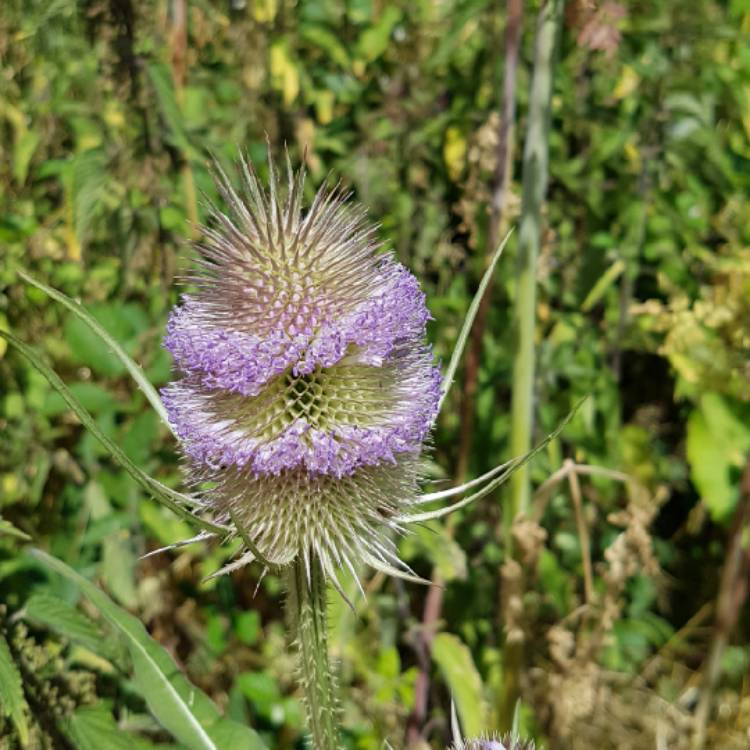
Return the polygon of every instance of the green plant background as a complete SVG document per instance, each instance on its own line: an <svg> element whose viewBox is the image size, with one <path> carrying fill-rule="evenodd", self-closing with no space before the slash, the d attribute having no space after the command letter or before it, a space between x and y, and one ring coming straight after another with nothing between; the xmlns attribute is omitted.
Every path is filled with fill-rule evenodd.
<svg viewBox="0 0 750 750"><path fill-rule="evenodd" d="M550 144L550 181L538 275L535 435L548 434L584 395L591 395L570 426L531 466L535 489L569 460L626 473L637 482L582 475L581 491L598 605L585 617L581 540L566 480L538 501L538 518L517 532L529 556L515 610L503 539L500 494L483 500L450 524L417 526L400 547L417 573L445 581L444 605L427 663L419 647L425 590L362 572L367 597L351 611L333 597L331 647L337 663L347 748L402 747L420 668L429 674L430 721L421 734L432 748L449 743L451 694L466 732L479 733L497 726L504 638L519 627L527 645L522 677L522 731L552 748L601 748L615 736L618 747L653 747L663 722L673 747L684 747L690 704L712 636L712 609L750 441L750 4L746 1L622 0L621 36L606 50L590 49L580 35L586 2L569 2L554 82ZM308 194L332 174L366 204L382 238L422 280L435 321L429 326L436 353L446 362L485 264L504 54L505 4L491 0L171 0L6 0L0 9L0 326L40 349L108 436L139 466L170 486L181 486L175 444L121 364L80 320L18 277L18 267L81 301L160 387L170 378L170 360L159 342L195 230L215 192L209 170L210 157L230 166L241 146L264 173L266 140L308 167ZM27 553L28 539L97 584L121 609L132 613L229 720L252 726L270 748L302 748L304 731L292 660L285 643L279 580L251 568L204 583L232 554L233 548L200 544L140 560L146 552L193 535L185 522L151 501L80 424L42 376L0 339L0 633L0 683L11 684L9 658L33 666L43 706L0 710L0 748L56 747L49 721L77 748L175 747L104 612ZM508 458L515 244L513 238L500 263L483 342L469 467L472 477ZM746 747L750 713L746 669L750 659L745 613L724 656L718 690L726 709L709 725L715 747ZM432 477L453 478L458 459L461 370L435 434ZM526 3L517 86L517 142L523 144L537 3ZM520 211L520 152L517 146L508 204L512 223ZM187 44L181 44L175 13L186 8Z"/></svg>

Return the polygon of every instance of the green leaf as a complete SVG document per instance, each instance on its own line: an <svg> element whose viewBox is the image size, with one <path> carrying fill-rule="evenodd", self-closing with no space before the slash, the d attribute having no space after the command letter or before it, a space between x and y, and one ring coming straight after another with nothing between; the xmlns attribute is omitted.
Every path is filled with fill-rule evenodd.
<svg viewBox="0 0 750 750"><path fill-rule="evenodd" d="M282 697L277 683L272 676L265 672L246 672L239 675L236 679L237 686L242 693L253 705L260 715L272 721L276 718L276 724L283 720L283 714Z"/></svg>
<svg viewBox="0 0 750 750"><path fill-rule="evenodd" d="M562 616L569 611L573 595L572 579L562 567L553 553L547 548L541 549L537 571L542 585L541 589L556 607L558 614Z"/></svg>
<svg viewBox="0 0 750 750"><path fill-rule="evenodd" d="M367 61L372 62L383 54L388 47L391 33L396 25L402 18L402 10L393 6L387 5L380 18L374 25L364 30L357 42L356 48L358 55Z"/></svg>
<svg viewBox="0 0 750 750"><path fill-rule="evenodd" d="M164 745L155 745L120 729L109 710L101 704L89 706L80 706L66 721L67 733L78 750L139 750L164 749Z"/></svg>
<svg viewBox="0 0 750 750"><path fill-rule="evenodd" d="M617 259L602 275L593 286L581 304L581 310L585 312L589 311L603 298L607 291L616 281L626 268L625 262L621 259Z"/></svg>
<svg viewBox="0 0 750 750"><path fill-rule="evenodd" d="M31 596L24 606L23 611L24 618L46 627L62 636L80 644L99 654L103 639L102 632L89 619L69 603L53 595L44 593L38 593Z"/></svg>
<svg viewBox="0 0 750 750"><path fill-rule="evenodd" d="M101 342L98 337L88 325L78 317L71 317L64 324L64 336L72 355L72 359L77 363L91 368L96 374L108 377L119 377L125 373L125 367L117 358L113 357L106 348L101 346Z"/></svg>
<svg viewBox="0 0 750 750"><path fill-rule="evenodd" d="M191 527L183 520L168 512L161 506L148 501L139 503L138 510L140 521L148 533L163 546L168 546L178 539L189 539L193 534Z"/></svg>
<svg viewBox="0 0 750 750"><path fill-rule="evenodd" d="M736 502L736 493L730 481L728 471L729 466L723 444L712 432L703 413L698 409L690 414L687 427L687 455L691 468L691 477L712 517L719 520L727 518Z"/></svg>
<svg viewBox="0 0 750 750"><path fill-rule="evenodd" d="M404 540L402 547L404 554L411 558L415 554L420 554L427 558L435 567L441 579L447 582L454 580L465 580L467 575L467 564L466 555L462 547L447 533L445 529L437 524L418 524Z"/></svg>
<svg viewBox="0 0 750 750"><path fill-rule="evenodd" d="M19 184L23 184L26 180L31 159L41 139L39 133L34 130L27 130L18 138L14 148L13 169L13 175L15 179Z"/></svg>
<svg viewBox="0 0 750 750"><path fill-rule="evenodd" d="M487 730L487 707L483 694L483 686L469 649L457 636L447 633L440 633L433 639L432 656L442 675L455 702L465 737L477 737Z"/></svg>
<svg viewBox="0 0 750 750"><path fill-rule="evenodd" d="M47 380L61 395L83 424L133 478L156 499L176 513L192 523L210 532L223 534L225 530L221 527L197 517L182 506L193 504L191 498L167 487L148 475L132 462L120 447L104 433L94 419L83 407L59 377L42 359L34 350L12 334L0 330L0 336L8 340Z"/></svg>
<svg viewBox="0 0 750 750"><path fill-rule="evenodd" d="M260 616L256 610L248 610L239 613L236 618L235 626L234 630L239 640L244 644L250 646L254 645L257 641L261 631Z"/></svg>
<svg viewBox="0 0 750 750"><path fill-rule="evenodd" d="M63 562L40 550L33 550L32 554L41 564L75 584L123 638L132 660L136 687L145 700L151 712L161 725L190 750L261 750L266 747L254 731L222 717L216 707L208 697L188 682L168 653L150 637L141 623L133 616L118 607L99 589Z"/></svg>
<svg viewBox="0 0 750 750"><path fill-rule="evenodd" d="M97 212L102 204L103 189L107 179L107 173L105 169L105 158L103 152L92 149L74 156L69 183L73 208L75 234L81 247L88 237L90 227Z"/></svg>
<svg viewBox="0 0 750 750"><path fill-rule="evenodd" d="M159 433L158 419L152 411L148 410L136 415L132 421L125 426L124 433L120 443L123 450L134 463L143 465L149 458L152 445L157 438Z"/></svg>
<svg viewBox="0 0 750 750"><path fill-rule="evenodd" d="M319 48L326 53L331 60L342 68L348 70L350 66L350 60L346 49L335 34L323 26L306 24L301 27L300 32L301 37L310 44Z"/></svg>
<svg viewBox="0 0 750 750"><path fill-rule="evenodd" d="M141 368L124 350L117 341L90 313L77 302L55 289L36 279L24 270L19 270L18 273L20 277L66 307L102 341L106 344L107 350L113 354L122 364L133 378L161 419L171 429L165 408L157 391L145 376Z"/></svg>
<svg viewBox="0 0 750 750"><path fill-rule="evenodd" d="M13 659L5 637L0 634L0 709L5 717L10 717L17 731L22 747L26 747L29 739L29 732L24 711L28 709L23 691L21 675Z"/></svg>
<svg viewBox="0 0 750 750"><path fill-rule="evenodd" d="M136 559L126 530L119 530L105 537L103 544L103 557L101 571L101 575L107 588L119 603L133 610L138 604L138 598L135 583L135 575Z"/></svg>
<svg viewBox="0 0 750 750"><path fill-rule="evenodd" d="M717 521L727 520L735 506L739 492L738 481L734 481L732 475L733 469L738 475L750 447L750 430L742 420L734 414L728 401L715 392L702 395L699 408L692 412L688 420L687 433L687 456L691 469L691 478L698 490L712 518Z"/></svg>

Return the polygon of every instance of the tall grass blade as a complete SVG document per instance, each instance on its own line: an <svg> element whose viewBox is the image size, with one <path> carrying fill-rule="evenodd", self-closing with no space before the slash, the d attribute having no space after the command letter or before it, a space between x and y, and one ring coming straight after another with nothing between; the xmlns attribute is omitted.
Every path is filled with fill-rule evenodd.
<svg viewBox="0 0 750 750"><path fill-rule="evenodd" d="M100 337L113 353L124 365L161 419L174 434L167 416L166 410L157 391L146 377L142 369L124 350L121 346L82 305L59 291L43 283L21 268L18 273L26 282L34 286L67 308L86 324L96 335Z"/></svg>
<svg viewBox="0 0 750 750"><path fill-rule="evenodd" d="M500 244L482 278L480 284L470 305L466 315L443 380L443 390L439 401L438 410L440 410L453 382L474 321L483 296L496 266L513 231L511 228Z"/></svg>

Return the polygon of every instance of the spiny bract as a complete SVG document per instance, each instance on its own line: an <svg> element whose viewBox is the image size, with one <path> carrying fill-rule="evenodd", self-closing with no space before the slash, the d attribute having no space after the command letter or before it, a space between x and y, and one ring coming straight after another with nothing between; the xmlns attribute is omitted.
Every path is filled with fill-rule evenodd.
<svg viewBox="0 0 750 750"><path fill-rule="evenodd" d="M419 453L436 417L441 387L440 373L424 340L428 312L417 280L389 254L382 254L362 208L348 202L339 189L319 190L306 213L302 208L304 170L293 174L287 157L287 183L283 191L271 160L268 192L263 190L252 166L242 159L242 188L238 192L220 169L217 184L230 214L213 209L211 227L204 228L197 270L190 278L198 291L185 295L169 319L165 341L180 377L163 390L164 402L188 463L192 483L203 486L203 500L216 519L230 526L250 547L228 570L257 558L281 566L301 557L308 567L315 557L329 576L343 563L353 571L357 559L389 572L401 567L389 531L399 531L398 520L418 498Z"/></svg>
<svg viewBox="0 0 750 750"><path fill-rule="evenodd" d="M468 739L454 746L451 750L535 750L535 743L531 740L524 740L515 735L507 734L502 737L491 735L484 737Z"/></svg>

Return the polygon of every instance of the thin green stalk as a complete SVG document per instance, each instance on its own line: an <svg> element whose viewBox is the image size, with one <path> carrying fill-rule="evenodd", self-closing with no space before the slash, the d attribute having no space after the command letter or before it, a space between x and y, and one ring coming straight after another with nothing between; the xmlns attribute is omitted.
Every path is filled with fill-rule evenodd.
<svg viewBox="0 0 750 750"><path fill-rule="evenodd" d="M519 233L519 263L515 307L516 350L514 360L512 392L511 455L523 455L531 448L533 417L533 398L535 375L535 340L536 275L542 223L541 212L548 182L548 140L552 83L556 40L561 20L564 0L548 0L541 9L537 25L535 53L523 163L522 210ZM510 498L503 514L507 530L517 514L526 512L529 506L530 496L528 469L524 466L512 477Z"/></svg>
<svg viewBox="0 0 750 750"><path fill-rule="evenodd" d="M288 598L288 612L291 631L294 636L299 660L299 667L309 728L313 747L317 750L340 750L341 746L337 724L338 706L335 696L335 684L328 657L327 634L327 612L326 583L320 566L314 561L308 572L302 560L298 559L291 567L287 576Z"/></svg>
<svg viewBox="0 0 750 750"><path fill-rule="evenodd" d="M546 193L548 177L548 141L553 73L556 41L561 23L564 0L547 0L541 8L537 23L534 60L523 162L522 208L519 232L519 262L515 306L515 324L516 346L513 371L511 422L511 455L525 455L532 444L533 407L535 372L536 275L542 223L541 210ZM524 645L523 634L515 626L516 634L506 639L503 654L503 684L498 703L498 721L501 731L510 729L520 692ZM531 497L528 468L523 465L511 478L510 494L505 498L503 514L507 550L512 555L512 523L517 516L528 512ZM524 584L522 579L518 585L522 588Z"/></svg>

